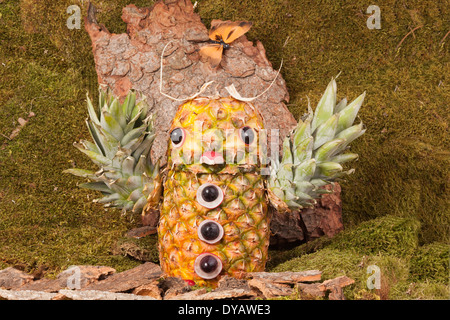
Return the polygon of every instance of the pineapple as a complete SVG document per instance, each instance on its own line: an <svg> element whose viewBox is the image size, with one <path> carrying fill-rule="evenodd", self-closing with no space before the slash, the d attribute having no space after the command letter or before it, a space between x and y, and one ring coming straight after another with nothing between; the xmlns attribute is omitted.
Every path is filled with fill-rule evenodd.
<svg viewBox="0 0 450 320"><path fill-rule="evenodd" d="M176 114L170 130L170 142L168 150L168 174L164 186L164 198L161 210L158 230L161 267L166 274L193 281L201 285L215 285L219 274L226 274L239 278L248 272L263 271L267 256L269 240L269 223L268 208L265 194L264 177L260 173L258 134L263 128L262 118L252 105L229 98L214 99L198 98L182 104Z"/></svg>
<svg viewBox="0 0 450 320"><path fill-rule="evenodd" d="M103 201L144 213L160 211L158 230L158 241L161 266L166 275L179 277L202 286L215 287L221 276L228 275L238 278L244 277L246 273L263 271L267 260L270 231L270 207L285 213L312 205L325 191L322 187L353 170L344 171L342 164L358 157L353 153L344 153L350 142L365 133L363 123L352 125L366 94L360 96L348 105L345 98L336 105L336 82L332 78L314 113L308 105L308 113L284 140L281 159L277 155L269 160L265 156L266 133L260 113L251 103L232 98L195 98L185 102L178 109L171 126L167 164L163 178L157 173L158 167L149 163L146 157L151 146L152 132L148 115L135 106L131 109L139 116L140 124L130 124L134 118L129 112L116 113L107 111L111 103L101 102L105 115L116 114L116 121L122 129L114 140L108 138L106 143L113 151L105 152L97 132L110 131L112 125L98 119L88 99L88 107L91 118L90 131L96 143L83 142L77 146L102 168L96 173L71 168L68 172L94 180L85 186L110 194ZM123 145L127 129L137 126L134 130L144 127L135 143ZM116 164L117 153L128 155L119 157L121 166ZM147 196L147 203L144 208L141 198ZM129 110L125 103L119 110ZM163 188L163 201L158 202Z"/></svg>

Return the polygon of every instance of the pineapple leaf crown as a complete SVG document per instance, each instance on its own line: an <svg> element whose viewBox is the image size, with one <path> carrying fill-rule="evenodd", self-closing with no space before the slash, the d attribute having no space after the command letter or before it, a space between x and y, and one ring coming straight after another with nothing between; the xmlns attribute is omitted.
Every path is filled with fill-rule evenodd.
<svg viewBox="0 0 450 320"><path fill-rule="evenodd" d="M63 171L82 177L87 178L91 181L81 184L80 187L101 191L105 197L95 200L110 207L118 207L140 213L154 187L155 181L159 179L159 163L153 164L149 153L155 136L153 121L153 115L149 112L149 108L144 97L137 103L135 91L130 91L122 103L114 96L110 90L99 88L99 99L97 111L87 94L87 102L89 117L86 122L90 134L94 142L82 140L78 143L74 143L75 147L85 154L100 168L96 171L74 168Z"/></svg>
<svg viewBox="0 0 450 320"><path fill-rule="evenodd" d="M356 153L344 153L351 142L363 134L366 130L362 122L358 124L353 124L365 97L365 92L348 105L346 97L336 104L336 82L333 77L313 113L308 100L308 112L303 118L299 120L298 124L291 134L284 138L281 160L277 158L271 159L271 172L268 180L269 198L272 204L280 211L287 211L313 205L322 194L329 192L322 187L347 174L353 173L354 169L344 171L342 164L358 158Z"/></svg>

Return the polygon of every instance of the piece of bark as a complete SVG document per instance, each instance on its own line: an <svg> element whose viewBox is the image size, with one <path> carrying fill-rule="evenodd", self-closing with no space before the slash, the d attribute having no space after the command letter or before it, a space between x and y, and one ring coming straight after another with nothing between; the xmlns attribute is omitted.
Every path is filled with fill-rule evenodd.
<svg viewBox="0 0 450 320"><path fill-rule="evenodd" d="M68 300L73 300L69 298L63 294L58 292L51 300L63 301Z"/></svg>
<svg viewBox="0 0 450 320"><path fill-rule="evenodd" d="M332 193L323 195L312 208L305 208L300 210L282 214L275 211L271 222L271 230L273 234L270 239L271 246L278 245L282 245L286 243L301 242L307 242L325 235L331 238L343 230L341 190L339 183L334 183L334 186L330 185L323 187L328 190L332 190Z"/></svg>
<svg viewBox="0 0 450 320"><path fill-rule="evenodd" d="M24 290L41 291L51 293L55 293L62 289L66 288L67 286L66 282L61 281L58 279L51 279L43 278L45 279L41 279L34 281L29 282L18 288L16 289L19 290Z"/></svg>
<svg viewBox="0 0 450 320"><path fill-rule="evenodd" d="M51 293L42 291L28 290L6 290L0 289L0 300L50 300L54 299L57 294L55 293Z"/></svg>
<svg viewBox="0 0 450 320"><path fill-rule="evenodd" d="M290 213L280 213L273 209L273 212L271 222L271 230L270 245L283 245L286 243L290 243L305 240L304 232L301 227L301 219L300 215L298 211L294 211Z"/></svg>
<svg viewBox="0 0 450 320"><path fill-rule="evenodd" d="M57 277L62 286L67 287L70 289L81 289L89 285L107 277L115 273L117 271L111 267L101 266L85 266L82 265L78 266L73 266L64 271L60 273Z"/></svg>
<svg viewBox="0 0 450 320"><path fill-rule="evenodd" d="M151 282L151 283L140 286L134 289L132 293L136 295L147 296L151 297L158 300L162 300L161 291L162 290L158 287L158 283L156 279L155 281Z"/></svg>
<svg viewBox="0 0 450 320"><path fill-rule="evenodd" d="M250 287L258 289L266 299L268 299L281 296L287 296L292 294L293 290L289 285L271 282L260 279L255 279L248 280L248 283Z"/></svg>
<svg viewBox="0 0 450 320"><path fill-rule="evenodd" d="M294 284L300 282L309 282L320 281L322 272L318 270L309 270L307 271L293 272L289 271L283 272L257 272L249 273L248 276L253 279L258 279L263 281L267 281L275 283L286 284Z"/></svg>
<svg viewBox="0 0 450 320"><path fill-rule="evenodd" d="M220 290L241 289L249 289L249 286L247 281L243 279L239 279L225 275L218 281L217 288L216 290Z"/></svg>
<svg viewBox="0 0 450 320"><path fill-rule="evenodd" d="M153 298L148 296L142 296L131 294L106 291L90 290L67 290L63 289L58 292L69 299L74 300L157 300Z"/></svg>
<svg viewBox="0 0 450 320"><path fill-rule="evenodd" d="M165 299L170 299L177 296L191 291L191 286L188 285L183 279L176 277L166 277L159 282L158 287L162 290L164 298Z"/></svg>
<svg viewBox="0 0 450 320"><path fill-rule="evenodd" d="M16 269L12 267L8 267L0 271L0 288L7 289L15 289L29 282L33 281L34 277L22 271Z"/></svg>
<svg viewBox="0 0 450 320"><path fill-rule="evenodd" d="M155 255L158 253L155 253L154 249L148 247L139 243L129 237L124 237L115 243L111 248L111 254L116 255L128 256L139 261L148 262L154 261Z"/></svg>
<svg viewBox="0 0 450 320"><path fill-rule="evenodd" d="M345 300L345 295L344 297L343 289L339 287L334 287L329 290L330 292L328 296L328 299L331 300Z"/></svg>
<svg viewBox="0 0 450 320"><path fill-rule="evenodd" d="M85 266L82 265L78 266L72 266L66 270L57 275L57 279L45 279L47 278L29 282L17 289L20 290L32 290L50 292L57 292L62 289L66 288L73 289L81 289L96 281L102 280L114 273L116 270L110 267L102 266L91 266L87 265Z"/></svg>
<svg viewBox="0 0 450 320"><path fill-rule="evenodd" d="M126 235L128 237L134 238L138 239L149 235L157 233L157 229L156 227L148 226L144 225L143 227L135 228L127 232Z"/></svg>
<svg viewBox="0 0 450 320"><path fill-rule="evenodd" d="M207 293L207 290L204 288L200 289L186 292L179 294L169 294L164 296L164 300L197 300L197 297L203 295Z"/></svg>
<svg viewBox="0 0 450 320"><path fill-rule="evenodd" d="M229 299L246 298L250 298L258 296L255 292L250 289L236 288L237 289L221 290L215 290L210 292L206 292L206 289L201 289L193 291L179 295L169 297L164 299L168 300L216 300Z"/></svg>
<svg viewBox="0 0 450 320"><path fill-rule="evenodd" d="M353 284L355 281L352 279L346 276L341 276L336 278L324 281L324 282L318 285L319 289L325 292L326 291L330 291L328 297L329 300L345 300L345 297L343 293L343 287Z"/></svg>
<svg viewBox="0 0 450 320"><path fill-rule="evenodd" d="M334 237L336 234L343 230L342 211L341 188L339 183L334 183L334 186L330 185L323 187L328 190L332 190L333 192L329 194L325 194L318 200L316 205L312 208L305 208L300 211L301 218L306 228L307 232L306 236L308 241L315 239L324 235L328 236L330 238Z"/></svg>
<svg viewBox="0 0 450 320"><path fill-rule="evenodd" d="M93 283L82 289L83 290L95 290L99 291L122 292L126 292L134 289L140 286L151 283L162 275L162 272L160 266L150 262L147 262L139 266L129 270L114 274L110 276L104 280Z"/></svg>
<svg viewBox="0 0 450 320"><path fill-rule="evenodd" d="M346 276L339 276L339 277L332 279L327 280L320 284L319 287L320 289L324 291L332 288L335 287L343 288L344 287L353 284L355 281L352 279Z"/></svg>
<svg viewBox="0 0 450 320"><path fill-rule="evenodd" d="M249 298L254 297L257 295L251 289L237 288L236 289L222 290L217 290L209 292L206 293L202 295L198 295L195 300L215 300L228 299L245 298Z"/></svg>
<svg viewBox="0 0 450 320"><path fill-rule="evenodd" d="M308 296L315 297L313 298L319 297L321 298L325 296L325 292L319 288L320 284L321 283L299 283L296 285L301 294L299 295L305 294Z"/></svg>

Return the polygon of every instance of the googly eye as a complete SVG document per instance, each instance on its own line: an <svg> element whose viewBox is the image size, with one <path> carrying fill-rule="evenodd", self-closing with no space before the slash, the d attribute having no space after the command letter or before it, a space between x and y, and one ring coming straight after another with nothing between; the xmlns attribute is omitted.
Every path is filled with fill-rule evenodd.
<svg viewBox="0 0 450 320"><path fill-rule="evenodd" d="M222 270L222 263L220 259L216 255L209 253L203 253L196 258L194 262L194 270L198 276L204 279L212 279L218 276Z"/></svg>
<svg viewBox="0 0 450 320"><path fill-rule="evenodd" d="M224 234L224 230L222 226L220 224L215 221L211 220L205 220L199 225L198 230L198 235L201 240L207 243L212 244L213 244L221 240Z"/></svg>
<svg viewBox="0 0 450 320"><path fill-rule="evenodd" d="M215 208L221 204L224 198L223 191L217 186L213 184L209 183L205 183L198 188L197 193L197 202L201 205L207 208L211 209Z"/></svg>
<svg viewBox="0 0 450 320"><path fill-rule="evenodd" d="M254 130L250 127L248 126L244 126L246 127L241 128L239 132L239 135L241 139L246 145L250 145L254 140L255 138L255 134Z"/></svg>
<svg viewBox="0 0 450 320"><path fill-rule="evenodd" d="M172 130L170 134L170 138L174 147L180 147L183 143L185 139L185 133L183 129L181 128L176 128Z"/></svg>

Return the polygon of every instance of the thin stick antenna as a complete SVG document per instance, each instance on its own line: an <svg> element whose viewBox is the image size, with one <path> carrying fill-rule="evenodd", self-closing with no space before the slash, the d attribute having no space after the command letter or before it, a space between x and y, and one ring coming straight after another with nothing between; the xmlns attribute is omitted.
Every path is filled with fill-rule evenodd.
<svg viewBox="0 0 450 320"><path fill-rule="evenodd" d="M267 92L272 86L275 82L281 70L283 64L283 60L281 60L281 63L278 71L276 76L275 77L272 81L268 88L266 88L263 92L258 95L254 97L249 98L245 98L240 95L234 85L235 84L231 84L230 86L224 88L229 92L229 93L231 96L237 100L248 102L252 101L258 98Z"/></svg>

